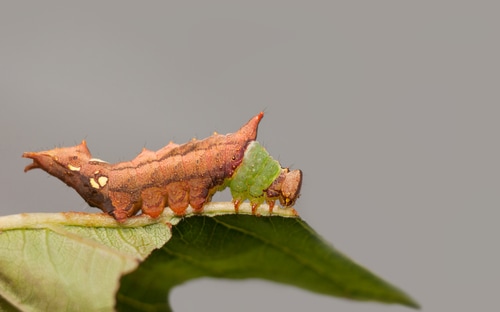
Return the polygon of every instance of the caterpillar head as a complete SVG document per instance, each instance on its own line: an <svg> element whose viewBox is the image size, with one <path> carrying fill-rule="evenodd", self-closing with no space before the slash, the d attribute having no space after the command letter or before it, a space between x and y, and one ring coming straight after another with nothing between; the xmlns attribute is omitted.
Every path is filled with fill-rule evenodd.
<svg viewBox="0 0 500 312"><path fill-rule="evenodd" d="M108 183L107 170L108 163L96 159L92 159L85 140L78 145L72 147L60 148L56 148L52 150L37 152L29 152L23 153L22 157L32 159L33 163L25 167L24 172L38 168L43 170L62 181L77 191L91 206L98 207L102 207L105 201L105 197L103 193L107 189L103 187Z"/></svg>
<svg viewBox="0 0 500 312"><path fill-rule="evenodd" d="M302 182L302 170L293 170L291 171L287 168L283 168L280 174L266 191L269 198L278 198L282 206L293 206L295 202L300 195L300 191Z"/></svg>
<svg viewBox="0 0 500 312"><path fill-rule="evenodd" d="M40 168L52 175L53 175L59 178L71 172L79 172L82 166L87 163L92 158L84 139L81 144L73 147L61 148L56 148L48 151L34 152L25 152L21 157L33 159L33 163L25 167L24 171L26 172L32 169Z"/></svg>

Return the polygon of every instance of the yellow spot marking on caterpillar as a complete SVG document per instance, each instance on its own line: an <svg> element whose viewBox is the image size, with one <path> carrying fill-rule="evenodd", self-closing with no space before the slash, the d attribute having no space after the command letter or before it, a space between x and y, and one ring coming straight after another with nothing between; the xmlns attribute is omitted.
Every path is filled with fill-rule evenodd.
<svg viewBox="0 0 500 312"><path fill-rule="evenodd" d="M68 169L72 171L80 171L81 167L77 167L73 166L70 164L68 164Z"/></svg>
<svg viewBox="0 0 500 312"><path fill-rule="evenodd" d="M108 178L104 176L102 176L98 178L98 184L102 187L104 187L108 181Z"/></svg>
<svg viewBox="0 0 500 312"><path fill-rule="evenodd" d="M100 185L96 182L94 178L90 178L90 183L93 188L98 189L100 188Z"/></svg>
<svg viewBox="0 0 500 312"><path fill-rule="evenodd" d="M94 174L99 174L99 172L101 171L98 170L94 171Z"/></svg>

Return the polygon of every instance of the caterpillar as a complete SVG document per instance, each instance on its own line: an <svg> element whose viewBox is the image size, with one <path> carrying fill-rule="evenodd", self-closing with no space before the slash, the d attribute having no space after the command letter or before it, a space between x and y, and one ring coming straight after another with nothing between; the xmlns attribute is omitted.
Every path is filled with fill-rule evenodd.
<svg viewBox="0 0 500 312"><path fill-rule="evenodd" d="M299 196L302 180L302 172L281 167L256 140L257 128L264 114L262 112L251 119L236 132L225 135L215 134L202 140L194 140L181 145L171 142L156 152L144 149L134 160L112 164L93 158L84 139L79 145L38 152L24 152L22 157L32 159L32 163L25 167L24 172L38 168L59 179L74 189L90 206L98 208L122 222L141 211L153 218L158 217L167 206L178 216L184 215L189 204L195 212L202 212L204 204L210 201L214 193L229 186L231 191L236 212L240 203L245 200L250 200L253 213L259 205L266 201L271 208L278 199L282 206L292 206Z"/></svg>

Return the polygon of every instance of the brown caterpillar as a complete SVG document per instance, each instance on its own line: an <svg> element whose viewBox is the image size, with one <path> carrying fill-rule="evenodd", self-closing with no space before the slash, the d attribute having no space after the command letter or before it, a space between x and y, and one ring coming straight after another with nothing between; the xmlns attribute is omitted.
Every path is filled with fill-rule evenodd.
<svg viewBox="0 0 500 312"><path fill-rule="evenodd" d="M262 111L235 133L225 135L215 134L203 140L194 140L181 145L170 143L156 152L144 149L134 160L112 164L92 158L85 141L76 146L39 152L25 152L22 157L33 159L33 163L25 167L24 171L39 168L58 178L77 191L90 206L99 208L121 222L140 211L154 218L159 216L167 205L178 215L184 215L189 204L197 212L201 212L205 203L209 202L215 192L229 185L233 191L231 182L234 174L238 183L238 197L234 200L236 210L241 200L250 199L254 209L265 200L272 206L277 198L285 206L293 205L300 192L302 175L300 170L291 171L278 165L278 170L273 170L273 178L256 179L260 166L267 164L263 174L267 174L274 165L266 157L272 159L260 145L252 144L265 151L257 150L260 157L251 157L241 165L246 154L252 155L256 153L246 153L247 147L256 139L258 125L263 116ZM253 185L251 195L242 185L257 180L259 184ZM252 171L253 177L246 183L243 172ZM239 175L234 172L242 166Z"/></svg>

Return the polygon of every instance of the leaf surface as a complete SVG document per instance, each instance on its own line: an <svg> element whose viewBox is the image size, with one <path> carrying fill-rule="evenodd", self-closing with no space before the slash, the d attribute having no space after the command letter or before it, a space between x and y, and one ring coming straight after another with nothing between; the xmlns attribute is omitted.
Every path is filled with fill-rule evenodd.
<svg viewBox="0 0 500 312"><path fill-rule="evenodd" d="M173 235L170 241L160 249L155 251L138 269L122 278L122 283L117 297L119 310L126 311L140 310L147 311L171 311L167 303L167 293L177 285L192 279L206 276L220 278L240 279L249 278L260 278L296 286L319 293L358 300L369 300L387 303L397 303L417 308L418 304L401 291L368 271L337 251L325 241L300 218L266 217L258 217L243 215L224 215L212 217L197 216L185 219L172 229Z"/></svg>
<svg viewBox="0 0 500 312"><path fill-rule="evenodd" d="M68 213L48 214L25 214L0 217L0 311L108 311L117 310L169 311L168 294L173 287L192 279L203 277L228 278L232 279L261 278L296 286L318 293L358 300L370 300L419 307L414 301L401 291L379 278L337 251L325 241L290 209L276 209L270 217L266 204L259 208L260 217L252 216L250 205L243 203L237 216L231 203L209 203L201 215L178 218L166 211L158 220L143 216L131 218L124 224L119 224L109 216L102 214Z"/></svg>
<svg viewBox="0 0 500 312"><path fill-rule="evenodd" d="M119 227L110 217L99 214L63 213L59 214L26 214L9 216L0 218L0 310L11 311L112 311L115 304L115 295L120 277L136 268L153 249L161 247L169 238L171 232L167 226L157 223L150 224L147 219L136 223L134 227Z"/></svg>

